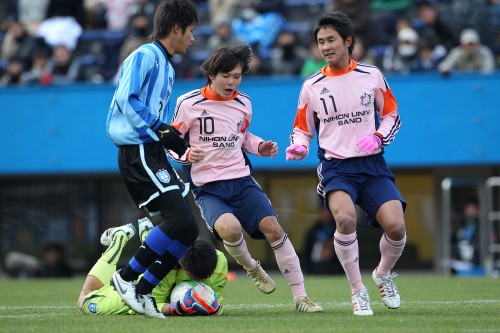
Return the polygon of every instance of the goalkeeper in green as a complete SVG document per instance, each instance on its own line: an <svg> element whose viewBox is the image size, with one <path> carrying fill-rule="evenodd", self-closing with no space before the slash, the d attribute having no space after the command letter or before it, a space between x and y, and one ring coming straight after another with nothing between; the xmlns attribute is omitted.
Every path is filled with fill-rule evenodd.
<svg viewBox="0 0 500 333"><path fill-rule="evenodd" d="M135 228L131 223L123 226L106 230L101 237L101 243L108 247L89 272L81 291L77 304L78 308L85 314L113 315L118 314L136 314L122 300L110 281L112 274L116 271L116 267L123 249L127 243L135 234ZM223 253L219 251L208 241L199 239L191 246L187 252L179 261L178 267L172 270L152 291L152 296L157 306L157 310L165 315L179 312L171 311L175 304L170 305L170 295L175 285L183 281L192 280L203 282L212 288L215 293L220 304L224 301L222 294L227 278L228 269L227 260ZM148 218L139 219L139 236L142 243L153 226ZM217 314L222 314L222 308Z"/></svg>

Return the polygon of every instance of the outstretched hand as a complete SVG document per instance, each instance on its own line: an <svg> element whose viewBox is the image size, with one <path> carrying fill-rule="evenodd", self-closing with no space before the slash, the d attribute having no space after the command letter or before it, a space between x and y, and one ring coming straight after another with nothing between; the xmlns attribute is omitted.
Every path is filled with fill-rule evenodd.
<svg viewBox="0 0 500 333"><path fill-rule="evenodd" d="M261 156L270 156L272 160L272 158L278 153L278 147L277 143L270 140L269 141L265 141L260 143L258 149Z"/></svg>

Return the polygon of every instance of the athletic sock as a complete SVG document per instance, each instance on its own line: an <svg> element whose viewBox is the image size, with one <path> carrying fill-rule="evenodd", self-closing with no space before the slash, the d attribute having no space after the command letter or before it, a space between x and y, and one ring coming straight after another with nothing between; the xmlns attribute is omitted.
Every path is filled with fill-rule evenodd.
<svg viewBox="0 0 500 333"><path fill-rule="evenodd" d="M223 241L224 246L226 250L237 262L240 265L247 271L251 269L256 267L257 263L251 256L248 250L246 242L242 234L240 239L236 242L232 243L231 242Z"/></svg>
<svg viewBox="0 0 500 333"><path fill-rule="evenodd" d="M395 265L397 261L401 256L405 246L406 242L406 233L401 241L396 241L392 240L384 233L381 238L379 244L381 255L381 259L379 264L376 270L376 275L380 277L384 277L389 275L391 270Z"/></svg>
<svg viewBox="0 0 500 333"><path fill-rule="evenodd" d="M359 266L359 251L356 231L348 235L340 234L337 230L334 234L334 247L338 258L345 272L351 287L352 291L357 291L365 288L362 281Z"/></svg>

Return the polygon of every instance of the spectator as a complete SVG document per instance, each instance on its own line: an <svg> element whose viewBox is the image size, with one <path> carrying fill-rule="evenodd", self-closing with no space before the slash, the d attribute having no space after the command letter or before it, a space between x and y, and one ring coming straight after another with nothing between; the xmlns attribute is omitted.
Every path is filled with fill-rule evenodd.
<svg viewBox="0 0 500 333"><path fill-rule="evenodd" d="M22 23L18 21L12 21L9 25L8 31L6 32L4 40L1 47L1 57L5 59L10 58L14 56L19 57L22 61L25 68L29 66L31 62L31 58L36 44L34 39L26 30Z"/></svg>
<svg viewBox="0 0 500 333"><path fill-rule="evenodd" d="M215 29L215 33L210 36L207 42L207 48L211 53L220 47L231 47L236 46L243 43L242 41L234 36L233 33L230 21L226 20L222 20L217 24Z"/></svg>
<svg viewBox="0 0 500 333"><path fill-rule="evenodd" d="M26 82L30 84L37 84L48 85L52 83L52 78L49 67L50 51L44 48L35 51L33 57L32 65L30 70L26 74Z"/></svg>
<svg viewBox="0 0 500 333"><path fill-rule="evenodd" d="M13 56L8 59L7 69L0 80L0 86L15 85L25 85L24 71L24 67L23 62L21 58L17 56Z"/></svg>
<svg viewBox="0 0 500 333"><path fill-rule="evenodd" d="M383 69L388 72L407 73L415 70L418 66L418 47L419 37L416 31L411 28L403 28L398 32L396 44L388 46L384 52L383 61Z"/></svg>
<svg viewBox="0 0 500 333"><path fill-rule="evenodd" d="M0 33L3 32L7 31L8 27L8 22L15 19L16 15L16 9L13 1L0 1Z"/></svg>
<svg viewBox="0 0 500 333"><path fill-rule="evenodd" d="M343 274L343 269L335 253L333 244L334 238L334 234L336 229L335 222L330 212L326 208L321 205L319 208L316 223L308 230L305 238L303 258L302 262L304 268L304 272L310 274Z"/></svg>
<svg viewBox="0 0 500 333"><path fill-rule="evenodd" d="M305 60L303 64L299 75L303 78L307 78L322 68L327 64L323 58L315 41L311 41L309 44L309 56Z"/></svg>
<svg viewBox="0 0 500 333"><path fill-rule="evenodd" d="M448 75L452 72L464 72L489 73L493 72L495 69L495 61L492 51L486 46L481 44L479 36L476 30L468 28L463 30L460 36L460 45L452 49L443 61L439 64L438 69L441 74Z"/></svg>
<svg viewBox="0 0 500 333"><path fill-rule="evenodd" d="M452 235L451 239L452 249L452 272L457 273L463 270L471 269L476 266L480 266L480 239L479 235L480 219L480 212L478 200L475 198L468 198L463 206L463 211L454 221L454 225L452 225Z"/></svg>
<svg viewBox="0 0 500 333"><path fill-rule="evenodd" d="M430 1L426 0L427 1L420 1L417 5L417 9L418 17L413 21L413 25L422 38L428 40L432 40L439 44L443 45L446 49L448 51L458 43L452 30L448 25L448 23L443 20L437 7Z"/></svg>
<svg viewBox="0 0 500 333"><path fill-rule="evenodd" d="M449 23L448 23L456 36L459 36L462 31L467 28L473 28L481 37L483 43L488 44L491 42L491 29L488 17L488 5L486 0L456 0L449 3L446 13L447 13L446 17Z"/></svg>
<svg viewBox="0 0 500 333"><path fill-rule="evenodd" d="M52 60L49 65L48 69L52 77L52 82L55 84L67 84L76 82L80 80L80 71L81 67L80 62L68 48L64 45L58 45L53 49L53 53Z"/></svg>
<svg viewBox="0 0 500 333"><path fill-rule="evenodd" d="M299 75L304 62L308 55L307 49L300 45L294 32L287 30L282 30L277 37L276 43L272 51L272 56L271 60L272 68L272 73L275 75Z"/></svg>
<svg viewBox="0 0 500 333"><path fill-rule="evenodd" d="M69 277L73 275L73 270L66 261L66 259L63 246L58 243L49 243L44 246L42 250L42 258L40 259L34 256L19 252L13 251L7 254L5 260L5 266L7 271L11 276L26 277L39 277L44 278Z"/></svg>

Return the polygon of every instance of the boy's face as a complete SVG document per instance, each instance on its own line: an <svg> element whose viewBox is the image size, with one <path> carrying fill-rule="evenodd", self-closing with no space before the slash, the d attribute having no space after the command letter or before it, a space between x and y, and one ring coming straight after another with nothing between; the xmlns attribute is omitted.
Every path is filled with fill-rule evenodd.
<svg viewBox="0 0 500 333"><path fill-rule="evenodd" d="M352 42L352 40L350 36L347 37L345 42L337 31L331 27L326 27L320 29L317 34L317 41L319 50L324 58L332 68L343 68L349 64L349 51L348 49Z"/></svg>
<svg viewBox="0 0 500 333"><path fill-rule="evenodd" d="M211 83L210 86L212 90L224 99L230 99L238 88L241 82L242 78L242 69L240 64L231 71L227 73L219 73L214 76L210 76Z"/></svg>
<svg viewBox="0 0 500 333"><path fill-rule="evenodd" d="M184 32L182 30L177 24L174 28L174 37L172 45L173 45L175 55L176 54L186 54L189 47L194 41L193 33L197 25L193 24L188 26Z"/></svg>

